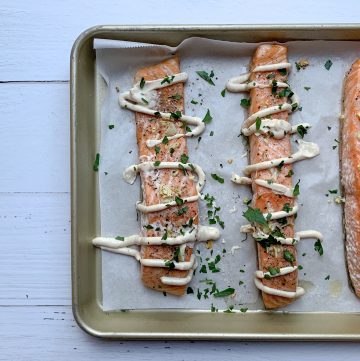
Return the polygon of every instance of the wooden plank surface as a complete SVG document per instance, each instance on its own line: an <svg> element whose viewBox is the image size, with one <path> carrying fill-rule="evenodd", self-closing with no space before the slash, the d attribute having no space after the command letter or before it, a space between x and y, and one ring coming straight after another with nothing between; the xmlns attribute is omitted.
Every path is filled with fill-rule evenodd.
<svg viewBox="0 0 360 361"><path fill-rule="evenodd" d="M0 0L0 106L1 110L0 133L1 164L0 189L0 360L131 360L290 360L329 360L333 359L358 360L360 344L338 343L300 343L194 342L110 342L89 337L76 324L71 313L70 254L69 136L69 54L73 42L81 31L95 24L216 23L347 22L358 22L360 3L349 0L334 2L304 0L300 3L264 0L260 5L250 0L198 1L169 2L164 0L137 0L126 3L118 0L77 0L49 1Z"/></svg>
<svg viewBox="0 0 360 361"><path fill-rule="evenodd" d="M1 50L0 63L0 81L47 80L69 80L69 55L73 42L82 31L95 25L106 24L211 24L308 23L359 22L360 2L348 0L341 1L321 1L303 0L300 4L291 1L265 0L258 3L251 0L228 0L221 2L214 0L202 0L195 2L191 0L176 1L156 0L137 0L128 2L116 0L56 0L52 1L38 0L33 1L21 0L12 1L0 0L0 46Z"/></svg>

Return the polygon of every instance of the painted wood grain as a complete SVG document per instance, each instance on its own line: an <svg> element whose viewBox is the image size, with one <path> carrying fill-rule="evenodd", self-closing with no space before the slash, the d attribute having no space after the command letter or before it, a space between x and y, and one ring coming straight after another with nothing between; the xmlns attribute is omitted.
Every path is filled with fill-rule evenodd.
<svg viewBox="0 0 360 361"><path fill-rule="evenodd" d="M229 0L222 2L215 0L203 0L195 2L191 0L176 1L156 0L135 0L127 2L116 0L55 0L50 2L43 0L30 1L24 0L11 1L1 0L0 5L0 45L1 49L0 62L0 81L47 80L69 80L69 56L73 42L82 31L92 26L102 24L213 24L308 23L357 22L360 11L360 2L351 0L333 1L317 1L316 7L319 11L314 10L314 0L304 0L296 7L292 1L264 0L259 5L250 0ZM248 9L255 9L260 6L256 12Z"/></svg>
<svg viewBox="0 0 360 361"><path fill-rule="evenodd" d="M0 258L0 305L71 305L70 257L70 195L66 193L0 193L0 243L1 247ZM2 328L0 320L0 329Z"/></svg>
<svg viewBox="0 0 360 361"><path fill-rule="evenodd" d="M21 84L0 84L0 107L1 111L0 132L1 156L0 192L69 192L70 184L70 155L69 89L68 84L46 83L35 84L31 83L23 83Z"/></svg>
<svg viewBox="0 0 360 361"><path fill-rule="evenodd" d="M193 361L203 361L221 360L232 361L247 360L256 361L265 360L288 361L291 355L293 360L322 361L335 360L352 361L359 360L357 355L360 350L360 344L352 343L320 343L316 344L306 343L286 343L216 342L205 342L127 341L106 341L89 336L79 329L72 317L71 306L47 307L0 307L0 360L37 360L82 360L93 361L104 360L141 361L164 360L178 361L182 360Z"/></svg>

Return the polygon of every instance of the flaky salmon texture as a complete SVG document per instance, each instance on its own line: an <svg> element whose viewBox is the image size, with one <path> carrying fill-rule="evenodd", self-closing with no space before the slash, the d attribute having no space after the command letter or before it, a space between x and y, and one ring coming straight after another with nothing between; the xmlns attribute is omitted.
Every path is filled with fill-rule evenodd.
<svg viewBox="0 0 360 361"><path fill-rule="evenodd" d="M346 236L345 240L346 252L346 257L350 279L356 295L360 298L360 58L353 63L353 64L345 79L344 87L343 106L343 115L341 118L341 180L344 191L345 200L344 211L344 220Z"/></svg>
<svg viewBox="0 0 360 361"><path fill-rule="evenodd" d="M141 231L139 235L134 235L117 239L99 237L93 240L93 244L105 250L134 256L141 264L141 280L146 287L175 295L183 295L197 266L193 248L196 241L206 241L219 239L220 233L217 228L199 225L199 217L198 200L205 183L205 175L201 167L190 162L186 141L187 137L200 135L206 126L201 118L184 115L184 83L187 79L187 74L180 72L179 58L175 56L160 63L140 69L136 72L133 88L120 94L119 99L121 107L135 112L136 133L139 157L139 163L129 166L124 172L124 180L132 184L138 173L140 174L143 200L136 205L140 215ZM133 247L140 246L140 250Z"/></svg>
<svg viewBox="0 0 360 361"><path fill-rule="evenodd" d="M249 116L242 125L242 133L249 137L250 153L250 165L244 169L245 178L234 174L232 179L235 183L251 185L253 192L252 206L243 214L252 224L242 227L242 231L252 233L257 242L258 264L259 268L254 277L255 284L261 291L264 304L267 309L272 309L285 306L304 294L304 290L298 286L298 277L297 254L295 244L302 238L317 238L319 243L322 239L322 235L317 231L294 232L294 216L297 212L296 196L299 192L299 185L292 185L292 162L313 157L319 154L319 149L316 144L299 140L299 149L294 155L291 148L290 137L294 131L288 121L289 114L299 108L299 99L291 90L287 83L287 79L290 68L287 57L287 47L280 45L265 44L258 47L254 53L250 67L250 72L231 79L227 85L228 90L233 92L250 91L249 105ZM305 129L310 128L308 123L297 125Z"/></svg>

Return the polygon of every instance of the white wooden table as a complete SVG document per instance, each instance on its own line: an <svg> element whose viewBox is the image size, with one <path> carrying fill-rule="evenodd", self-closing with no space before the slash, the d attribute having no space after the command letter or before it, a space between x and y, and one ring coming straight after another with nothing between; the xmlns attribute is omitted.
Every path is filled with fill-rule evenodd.
<svg viewBox="0 0 360 361"><path fill-rule="evenodd" d="M342 343L256 343L226 342L111 342L92 338L79 329L73 318L71 308L70 273L69 113L69 55L72 44L79 33L88 27L99 24L254 23L304 23L359 22L360 2L356 0L330 1L263 1L259 4L252 0L202 1L183 0L179 1L132 0L127 3L121 0L58 0L49 2L44 0L0 0L0 107L1 111L0 130L1 167L0 182L0 360L81 360L117 359L126 360L213 360L278 360L320 360L359 360L360 344Z"/></svg>

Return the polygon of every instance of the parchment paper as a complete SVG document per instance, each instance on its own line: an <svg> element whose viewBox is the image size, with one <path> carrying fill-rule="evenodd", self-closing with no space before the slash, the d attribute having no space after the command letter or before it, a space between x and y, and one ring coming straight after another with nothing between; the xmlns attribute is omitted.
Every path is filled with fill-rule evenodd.
<svg viewBox="0 0 360 361"><path fill-rule="evenodd" d="M213 244L213 259L218 253L222 257L219 263L220 273L199 273L200 265L190 285L194 293L183 297L165 296L144 287L140 280L140 265L131 257L102 251L102 290L104 310L160 308L180 308L209 309L212 303L216 308L224 309L233 304L236 311L241 307L257 310L263 308L260 294L253 284L253 276L257 261L254 241L251 236L246 237L238 231L240 226L247 223L241 213L247 209L242 200L252 197L248 187L234 185L230 180L231 172L241 174L241 170L247 163L247 148L239 134L246 112L240 105L240 100L249 94L243 93L220 95L228 79L246 71L256 44L234 43L195 38L185 40L177 49L161 46L153 46L107 40L95 40L97 71L105 81L99 88L101 116L100 165L99 173L101 216L101 236L111 236L137 234L139 230L135 205L140 196L140 185L138 180L132 187L123 181L122 174L125 167L138 161L135 131L134 113L120 108L118 101L118 94L132 87L134 74L138 68L161 61L176 51L181 60L181 69L190 75L185 87L186 114L204 116L208 108L214 120L207 127L199 143L197 138L188 139L190 160L202 166L208 179L204 192L215 196L221 210L220 214L225 223L221 239ZM302 110L290 115L291 123L308 122L313 125L304 139L318 143L321 150L321 155L311 160L297 162L294 167L294 183L300 178L299 212L296 221L296 230L316 229L324 234L324 254L321 258L314 250L314 240L302 240L297 247L299 264L304 267L299 273L300 284L308 291L304 296L283 310L300 311L360 311L360 303L349 287L345 264L342 223L342 207L334 202L335 195L329 194L328 190L339 189L339 158L338 154L339 120L343 77L353 61L360 56L360 42L346 42L303 41L287 43L290 63L294 64L289 79L290 86L300 95ZM198 300L197 294L210 286L202 282L206 278L215 281L219 290L234 286L236 292L235 297L216 299L212 296ZM196 74L197 70L214 71L215 86L211 86ZM304 70L297 71L294 62L303 58L310 62L310 66ZM207 224L205 203L200 202L201 224ZM202 259L211 258L210 250L199 244ZM216 173L226 180L222 185L211 178L210 173ZM324 64L330 58L333 64L329 71L325 69ZM190 103L193 98L200 103L194 105ZM108 129L110 124L116 125L112 130ZM233 245L240 248L231 252Z"/></svg>

